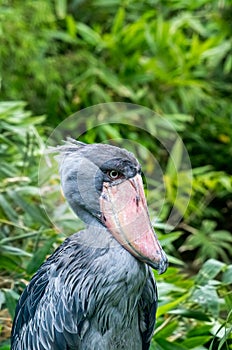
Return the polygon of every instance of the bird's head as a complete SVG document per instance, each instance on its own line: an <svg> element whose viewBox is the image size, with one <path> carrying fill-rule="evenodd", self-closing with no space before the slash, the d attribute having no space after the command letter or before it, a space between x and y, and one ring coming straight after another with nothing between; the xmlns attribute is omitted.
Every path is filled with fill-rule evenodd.
<svg viewBox="0 0 232 350"><path fill-rule="evenodd" d="M152 227L149 217L143 186L141 175L141 167L134 155L126 150L114 146L103 144L84 144L69 138L63 146L58 146L57 149L61 154L60 159L60 165L61 183L64 194L75 213L88 225L93 225L97 222L106 227L117 241L134 256L157 270L161 273L165 272L168 265L167 258Z"/></svg>

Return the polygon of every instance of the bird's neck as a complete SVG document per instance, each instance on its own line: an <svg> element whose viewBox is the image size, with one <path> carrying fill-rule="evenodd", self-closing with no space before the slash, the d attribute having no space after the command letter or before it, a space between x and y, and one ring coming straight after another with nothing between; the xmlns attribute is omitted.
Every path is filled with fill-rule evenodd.
<svg viewBox="0 0 232 350"><path fill-rule="evenodd" d="M88 225L85 230L82 231L79 237L80 237L81 241L82 244L91 248L98 249L118 248L122 248L122 247L118 242L112 235L108 229L96 219L97 220L92 220L91 224Z"/></svg>

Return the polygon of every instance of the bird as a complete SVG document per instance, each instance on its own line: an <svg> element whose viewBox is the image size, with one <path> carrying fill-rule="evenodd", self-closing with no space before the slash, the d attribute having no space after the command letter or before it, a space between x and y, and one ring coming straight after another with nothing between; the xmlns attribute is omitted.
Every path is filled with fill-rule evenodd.
<svg viewBox="0 0 232 350"><path fill-rule="evenodd" d="M157 305L157 288L152 267L160 274L165 272L168 266L167 257L159 242L150 220L143 186L141 166L133 154L126 149L104 143L87 144L68 137L61 146L54 147L57 153L62 191L71 209L86 224L84 229L68 237L42 265L34 275L19 299L16 309L11 333L11 350L149 350L155 326Z"/></svg>

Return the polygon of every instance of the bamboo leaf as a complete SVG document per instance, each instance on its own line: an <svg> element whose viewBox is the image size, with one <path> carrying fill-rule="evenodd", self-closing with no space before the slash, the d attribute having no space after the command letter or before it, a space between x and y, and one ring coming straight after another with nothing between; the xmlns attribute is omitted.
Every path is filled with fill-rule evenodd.
<svg viewBox="0 0 232 350"><path fill-rule="evenodd" d="M35 253L32 257L27 266L26 270L28 274L31 274L37 271L40 266L44 261L46 257L50 252L50 250L52 246L56 239L55 235L54 237L51 237L50 239L43 243L43 244Z"/></svg>
<svg viewBox="0 0 232 350"><path fill-rule="evenodd" d="M209 259L211 260L206 261L200 271L197 276L196 281L199 285L203 285L207 284L210 279L212 279L218 275L222 270L225 266L225 264L221 262L214 259Z"/></svg>
<svg viewBox="0 0 232 350"><path fill-rule="evenodd" d="M15 312L15 310L18 298L19 298L19 295L15 292L13 290L5 289L4 292L6 305L9 312L12 318L13 319Z"/></svg>
<svg viewBox="0 0 232 350"><path fill-rule="evenodd" d="M157 317L158 317L166 313L167 313L178 305L182 302L188 298L188 294L187 293L182 296L178 298L177 299L163 305L160 305L157 311Z"/></svg>
<svg viewBox="0 0 232 350"><path fill-rule="evenodd" d="M169 177L174 178L176 177L177 173L180 169L181 162L183 150L183 145L181 140L179 139L177 139L171 150L170 155L167 166L166 171L166 175L167 173Z"/></svg>
<svg viewBox="0 0 232 350"><path fill-rule="evenodd" d="M163 339L159 338L157 338L156 341L160 346L161 344L162 349L165 350L186 350L189 349L181 345L176 342L169 342Z"/></svg>
<svg viewBox="0 0 232 350"><path fill-rule="evenodd" d="M18 218L16 211L13 209L11 205L8 201L4 196L0 194L0 206L9 220L13 222L17 222Z"/></svg>
<svg viewBox="0 0 232 350"><path fill-rule="evenodd" d="M65 18L67 11L67 0L56 0L55 3L55 7L58 18L61 19Z"/></svg>
<svg viewBox="0 0 232 350"><path fill-rule="evenodd" d="M210 336L198 336L187 338L187 339L183 341L183 345L185 345L187 349L192 349L197 347L201 345L204 345L212 339L212 336L208 335Z"/></svg>
<svg viewBox="0 0 232 350"><path fill-rule="evenodd" d="M228 285L231 284L232 284L232 265L230 265L226 267L226 269L223 274L222 278L222 282Z"/></svg>
<svg viewBox="0 0 232 350"><path fill-rule="evenodd" d="M169 314L179 315L184 317L191 318L198 320L209 322L210 322L211 319L204 313L200 311L184 309L174 309L176 310L171 310L170 309Z"/></svg>

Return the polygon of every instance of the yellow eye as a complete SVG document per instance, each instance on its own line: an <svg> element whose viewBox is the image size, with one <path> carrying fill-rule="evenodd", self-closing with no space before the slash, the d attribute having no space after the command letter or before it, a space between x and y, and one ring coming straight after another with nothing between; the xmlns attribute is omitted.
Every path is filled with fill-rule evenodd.
<svg viewBox="0 0 232 350"><path fill-rule="evenodd" d="M114 180L118 179L122 177L122 175L119 171L115 170L111 170L107 172L108 176L113 180Z"/></svg>

